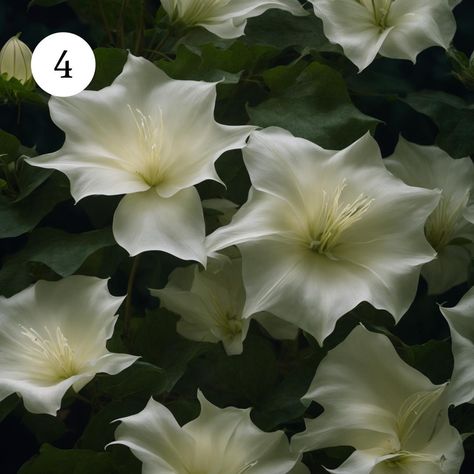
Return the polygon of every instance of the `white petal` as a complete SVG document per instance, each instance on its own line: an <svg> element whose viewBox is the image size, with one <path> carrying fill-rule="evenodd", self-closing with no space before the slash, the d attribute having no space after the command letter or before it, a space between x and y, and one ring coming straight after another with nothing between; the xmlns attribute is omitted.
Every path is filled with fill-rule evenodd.
<svg viewBox="0 0 474 474"><path fill-rule="evenodd" d="M195 442L192 437L181 428L169 410L161 404L150 399L144 410L136 414L119 420L121 423L115 432L116 441L109 444L122 444L130 448L135 456L142 461L151 472L157 472L165 474L173 474L187 471L185 461L193 454Z"/></svg>
<svg viewBox="0 0 474 474"><path fill-rule="evenodd" d="M428 288L429 294L440 294L467 280L469 267L472 260L472 254L468 248L459 246L449 245L441 250L434 260L424 265L422 269L422 274L428 284Z"/></svg>
<svg viewBox="0 0 474 474"><path fill-rule="evenodd" d="M299 456L295 454L290 453L288 440L282 431L267 433L260 430L253 424L250 418L250 409L244 410L231 407L220 409L208 402L200 392L198 396L201 404L201 412L199 417L182 427L195 438L199 439L200 447L204 452L207 448L211 457L208 461L210 468L222 467L220 472L237 472L247 465L253 466L244 471L253 474L287 474L295 465Z"/></svg>
<svg viewBox="0 0 474 474"><path fill-rule="evenodd" d="M450 7L445 0L403 0L398 0L391 5L389 19L393 28L381 47L380 54L392 58L409 59L415 62L417 54L431 46L441 46L447 50L456 30L456 23Z"/></svg>
<svg viewBox="0 0 474 474"><path fill-rule="evenodd" d="M125 196L119 204L114 215L113 230L116 241L132 255L136 255L144 251L159 250L172 254L184 260L195 260L205 265L206 259L206 253L204 247L204 240L205 234L203 214L199 196L194 187L182 190L169 198L163 198L153 189L143 193L138 193Z"/></svg>
<svg viewBox="0 0 474 474"><path fill-rule="evenodd" d="M375 58L385 40L391 32L391 27L381 31L381 30L374 22L371 12L355 0L310 0L314 7L315 14L323 21L324 31L330 41L341 45L345 54L361 71L367 67Z"/></svg>
<svg viewBox="0 0 474 474"><path fill-rule="evenodd" d="M449 389L450 401L456 405L468 402L474 404L474 370L472 362L474 358L474 288L471 288L454 308L440 308L450 327L452 340L452 349L454 357L454 368Z"/></svg>
<svg viewBox="0 0 474 474"><path fill-rule="evenodd" d="M348 445L360 450L370 449L384 445L397 450L396 417L406 398L415 393L435 390L436 388L426 377L402 361L386 336L370 332L359 326L321 362L305 399L318 401L324 408L324 414L313 420L306 420L306 431L293 437L292 444L299 450L309 450L331 446Z"/></svg>
<svg viewBox="0 0 474 474"><path fill-rule="evenodd" d="M256 240L260 238L269 237L277 239L283 239L289 227L291 228L296 217L292 209L287 202L270 195L257 191L251 187L248 200L234 216L230 224L224 227L218 229L206 238L206 246L210 254L225 248L244 242ZM275 213L275 208L279 208L279 212Z"/></svg>
<svg viewBox="0 0 474 474"><path fill-rule="evenodd" d="M256 313L266 310L312 334L321 343L333 330L338 319L363 301L371 301L371 282L368 278L368 273L364 269L346 262L335 262L323 257L284 243L269 240L259 243L248 243L240 245L243 261L243 272L247 298L244 314L247 318Z"/></svg>

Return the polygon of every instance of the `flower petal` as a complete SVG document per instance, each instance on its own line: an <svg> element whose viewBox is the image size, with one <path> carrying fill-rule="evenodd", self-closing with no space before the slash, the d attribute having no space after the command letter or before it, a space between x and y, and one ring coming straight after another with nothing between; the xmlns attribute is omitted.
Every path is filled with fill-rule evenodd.
<svg viewBox="0 0 474 474"><path fill-rule="evenodd" d="M472 363L474 356L474 288L471 288L463 297L455 307L451 308L440 307L441 312L447 321L450 327L452 340L452 349L454 357L454 368L449 389L450 400L453 404L458 405L464 403L474 403L474 368Z"/></svg>
<svg viewBox="0 0 474 474"><path fill-rule="evenodd" d="M380 54L391 58L408 59L415 63L418 53L431 46L440 46L447 50L456 30L456 23L450 7L445 0L403 0L398 0L391 5L389 19L393 28L381 47Z"/></svg>
<svg viewBox="0 0 474 474"><path fill-rule="evenodd" d="M138 193L125 196L119 204L114 215L113 230L116 241L133 256L145 251L158 250L166 252L185 260L195 260L203 264L206 264L206 254L204 246L205 231L203 213L199 196L196 189L192 187L178 192L170 198L163 198L153 189L143 193Z"/></svg>
<svg viewBox="0 0 474 474"><path fill-rule="evenodd" d="M323 415L313 420L306 420L306 431L293 437L292 443L296 449L307 451L332 446L348 445L360 450L371 449L378 446L385 446L397 449L396 418L403 403L411 395L415 393L435 390L436 388L425 376L402 361L386 336L369 332L360 325L340 344L330 351L318 368L314 379L304 399L318 401L324 408Z"/></svg>
<svg viewBox="0 0 474 474"><path fill-rule="evenodd" d="M209 459L210 467L222 466L222 472L237 472L247 465L249 466L245 472L252 474L287 474L297 462L299 455L290 453L288 440L282 431L267 433L260 430L252 422L250 416L250 409L243 410L232 407L219 409L206 400L200 391L198 397L201 404L201 412L198 418L186 424L183 428L195 438L200 438L200 445L205 444L204 436L209 435L209 453L214 453L213 459Z"/></svg>
<svg viewBox="0 0 474 474"><path fill-rule="evenodd" d="M150 399L145 408L137 414L117 420L121 422L115 433L115 441L107 445L121 444L130 448L134 455L144 463L144 467L152 472L157 472L165 474L174 474L178 472L188 472L185 464L186 454L193 452L195 443L191 436L181 428L170 411L162 404Z"/></svg>
<svg viewBox="0 0 474 474"><path fill-rule="evenodd" d="M371 12L357 1L349 0L310 0L314 7L315 14L323 21L324 33L331 42L341 45L346 56L362 71L374 60L382 45L392 30L391 28L381 30L374 22Z"/></svg>

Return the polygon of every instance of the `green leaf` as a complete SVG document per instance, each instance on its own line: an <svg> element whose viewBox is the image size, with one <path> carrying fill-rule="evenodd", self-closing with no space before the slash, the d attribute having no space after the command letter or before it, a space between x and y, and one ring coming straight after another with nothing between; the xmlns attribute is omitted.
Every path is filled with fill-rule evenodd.
<svg viewBox="0 0 474 474"><path fill-rule="evenodd" d="M17 474L118 474L124 472L114 465L112 455L107 452L95 452L90 450L70 449L59 449L46 444L41 447L40 454L22 466Z"/></svg>
<svg viewBox="0 0 474 474"><path fill-rule="evenodd" d="M17 157L20 146L20 141L13 135L0 129L0 156L5 155L9 162L13 160Z"/></svg>
<svg viewBox="0 0 474 474"><path fill-rule="evenodd" d="M78 270L87 257L102 248L114 245L115 241L110 229L104 229L76 234L69 234L57 229L40 228L33 233L24 248L15 254L6 258L0 270L0 286L2 294L10 296L21 290L36 280L39 275L33 274L34 267L30 264L34 262L44 264L57 274L63 277L69 276Z"/></svg>
<svg viewBox="0 0 474 474"><path fill-rule="evenodd" d="M244 40L251 44L257 44L273 46L282 49L293 46L297 47L301 50L305 49L314 50L320 52L338 52L342 53L342 49L337 45L331 44L324 35L322 21L311 12L307 16L301 17L292 15L288 12L277 10L271 10L262 15L250 19L246 28Z"/></svg>
<svg viewBox="0 0 474 474"><path fill-rule="evenodd" d="M152 312L149 312L144 320L136 320L139 325L139 327L134 337L133 343L136 353L140 353L145 361L149 361L164 370L166 381L162 391L170 391L185 372L188 362L207 349L207 345L188 340L180 336L176 331L176 324L177 318L167 310L159 309Z"/></svg>
<svg viewBox="0 0 474 474"><path fill-rule="evenodd" d="M474 154L474 110L473 106L468 104L458 97L443 92L433 91L423 91L410 94L403 100L415 110L430 117L439 129L439 133L437 137L437 145L443 149L454 158L459 158Z"/></svg>
<svg viewBox="0 0 474 474"><path fill-rule="evenodd" d="M31 0L28 5L28 9L29 7L37 5L35 6L49 7L57 5L63 3L65 3L69 0Z"/></svg>
<svg viewBox="0 0 474 474"><path fill-rule="evenodd" d="M15 103L26 102L46 106L47 102L46 96L42 95L38 90L34 88L34 83L30 81L24 84L15 78L11 78L8 80L2 75L0 75L0 100L2 99L7 102Z"/></svg>
<svg viewBox="0 0 474 474"><path fill-rule="evenodd" d="M159 67L172 77L176 79L183 79L200 80L210 82L216 82L221 81L225 84L234 84L239 82L240 77L240 73L234 73L212 68L206 61L205 57L202 57L189 50L186 46L182 45L178 47L176 58L171 62L167 60L161 60L157 63Z"/></svg>
<svg viewBox="0 0 474 474"><path fill-rule="evenodd" d="M30 231L60 202L69 198L69 186L62 175L54 173L47 181L40 186L25 199L18 202L13 201L5 196L0 196L0 239L18 236Z"/></svg>
<svg viewBox="0 0 474 474"><path fill-rule="evenodd" d="M348 146L368 131L374 130L378 120L361 113L352 103L343 79L339 73L331 68L317 62L313 62L299 75L295 83L282 93L281 86L277 87L279 94L254 107L248 109L252 123L263 127L274 126L279 126L291 131L294 135L308 139L327 149L341 149ZM268 85L279 84L274 73ZM282 69L280 73L286 75L288 70ZM281 80L285 84L286 77Z"/></svg>
<svg viewBox="0 0 474 474"><path fill-rule="evenodd" d="M115 48L98 48L93 51L96 59L96 69L94 77L88 87L88 89L94 90L98 90L110 85L113 81L122 71L127 59L128 54L126 50Z"/></svg>
<svg viewBox="0 0 474 474"><path fill-rule="evenodd" d="M162 393L166 387L167 382L166 377L166 372L162 369L152 364L141 361L137 361L131 366L116 375L98 375L95 382L96 389L101 395L110 397L115 400L122 400L130 397L147 399L154 395Z"/></svg>
<svg viewBox="0 0 474 474"><path fill-rule="evenodd" d="M113 422L120 418L133 415L143 410L148 399L141 401L135 400L119 401L115 401L109 404L90 418L90 420L77 444L80 449L91 449L97 451L101 451L106 445L114 440L114 434L118 424Z"/></svg>
<svg viewBox="0 0 474 474"><path fill-rule="evenodd" d="M19 402L19 397L15 394L9 396L0 402L0 423L15 409Z"/></svg>
<svg viewBox="0 0 474 474"><path fill-rule="evenodd" d="M272 393L278 378L278 371L276 355L272 343L261 335L253 324L245 340L243 353L235 356L228 356L219 344L214 349L193 362L184 379L180 382L186 387L188 392L194 395L198 388L202 389L208 399L219 406L233 405L238 406L260 406L261 401Z"/></svg>
<svg viewBox="0 0 474 474"><path fill-rule="evenodd" d="M450 340L447 339L442 341L436 340L431 340L423 344L411 346L405 345L397 348L398 352L405 361L427 376L434 384L442 384L449 380L451 376L453 367L453 359Z"/></svg>

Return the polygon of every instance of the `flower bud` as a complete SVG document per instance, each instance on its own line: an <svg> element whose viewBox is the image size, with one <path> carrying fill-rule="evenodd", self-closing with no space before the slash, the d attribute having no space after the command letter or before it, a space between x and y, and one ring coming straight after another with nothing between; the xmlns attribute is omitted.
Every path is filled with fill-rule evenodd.
<svg viewBox="0 0 474 474"><path fill-rule="evenodd" d="M19 40L19 34L7 40L0 52L0 74L5 75L7 80L14 78L24 84L28 82L32 78L31 65L32 52L31 51L26 44Z"/></svg>

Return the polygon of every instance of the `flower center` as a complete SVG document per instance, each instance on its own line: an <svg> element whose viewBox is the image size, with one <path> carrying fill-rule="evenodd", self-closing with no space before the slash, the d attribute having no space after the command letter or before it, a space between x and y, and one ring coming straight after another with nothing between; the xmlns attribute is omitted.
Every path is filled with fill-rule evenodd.
<svg viewBox="0 0 474 474"><path fill-rule="evenodd" d="M32 328L28 329L21 325L21 334L27 338L31 343L23 346L29 356L45 365L55 380L63 380L77 374L79 370L74 351L70 346L68 341L58 326L53 333L46 326L44 329L45 337L41 336L38 331Z"/></svg>
<svg viewBox="0 0 474 474"><path fill-rule="evenodd" d="M375 25L379 26L382 30L388 28L388 18L392 4L396 0L356 0L361 4L367 8L373 15Z"/></svg>
<svg viewBox="0 0 474 474"><path fill-rule="evenodd" d="M162 154L163 134L163 121L162 110L159 108L160 116L159 124L149 115L144 115L140 109L133 109L128 105L129 110L132 116L138 132L138 149L133 160L133 171L141 177L146 183L152 187L156 186L162 182L164 178L164 162Z"/></svg>
<svg viewBox="0 0 474 474"><path fill-rule="evenodd" d="M213 308L212 315L216 328L225 336L232 339L242 333L243 322L237 311L227 305L225 305L213 294L209 296L209 301Z"/></svg>
<svg viewBox="0 0 474 474"><path fill-rule="evenodd" d="M349 203L342 202L342 195L347 185L345 178L336 188L333 193L329 193L323 189L322 194L322 203L318 217L315 219L310 230L310 237L309 248L313 251L326 256L331 259L338 260L333 253L334 248L340 243L341 236L345 230L352 226L355 222L359 221L368 210L373 200L362 194L359 195L353 202Z"/></svg>
<svg viewBox="0 0 474 474"><path fill-rule="evenodd" d="M218 8L227 5L231 0L195 0L185 1L175 0L174 5L173 13L171 18L173 22L181 22L187 25L192 25L211 18L215 16Z"/></svg>
<svg viewBox="0 0 474 474"><path fill-rule="evenodd" d="M469 192L465 196L457 205L453 205L451 200L442 194L438 205L429 217L425 225L425 234L427 239L435 250L439 251L450 243L454 238L459 226L463 219L463 212L467 205L469 198Z"/></svg>

